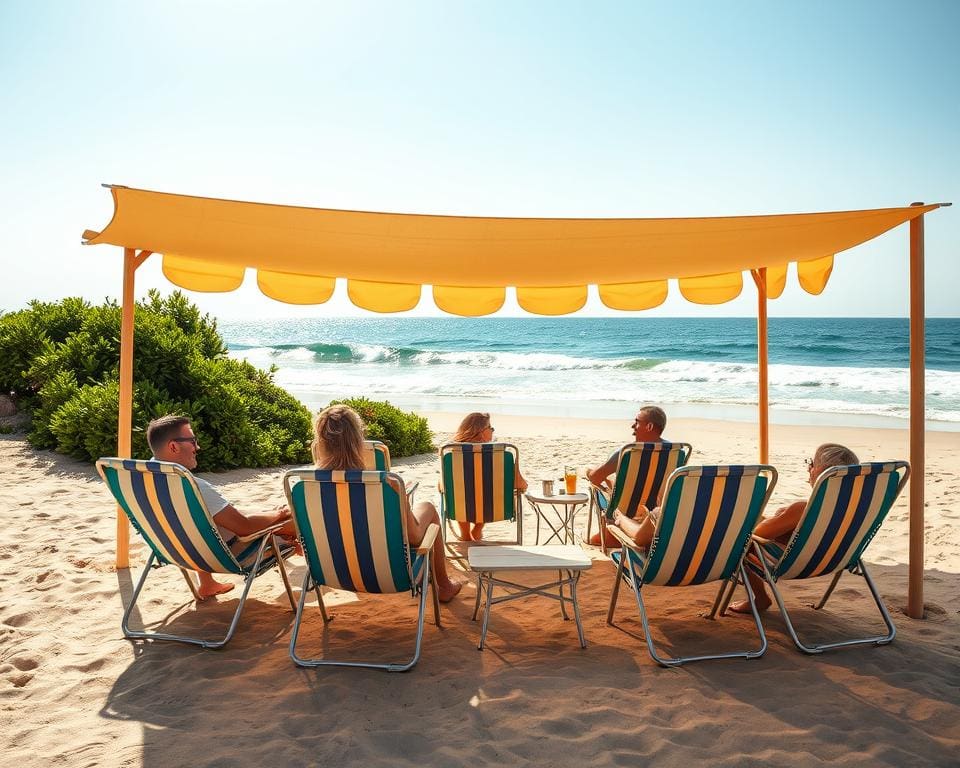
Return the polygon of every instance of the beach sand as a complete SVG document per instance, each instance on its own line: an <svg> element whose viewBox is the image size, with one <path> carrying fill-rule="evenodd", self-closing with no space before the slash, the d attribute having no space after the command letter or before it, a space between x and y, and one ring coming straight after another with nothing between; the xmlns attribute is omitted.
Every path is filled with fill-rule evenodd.
<svg viewBox="0 0 960 768"><path fill-rule="evenodd" d="M811 658L796 652L777 613L764 616L770 647L763 659L694 663L679 669L660 669L648 656L632 595L623 593L613 628L604 623L614 570L595 548L593 568L581 580L580 598L588 648L579 648L573 621L563 622L554 602L532 598L495 607L485 651L477 651L478 624L470 621L475 593L472 581L443 612L443 628L427 623L421 662L408 674L346 669L300 670L287 657L292 615L275 571L256 580L236 635L224 651L207 651L171 643L133 644L120 636L120 617L146 556L143 543L132 540L130 571L114 569L114 506L92 467L52 453L34 451L18 436L0 437L0 508L5 519L0 541L0 725L4 737L4 766L466 765L683 765L958 765L960 745L960 549L957 497L960 492L960 433L927 434L925 621L906 618L908 528L906 491L871 546L866 559L899 630L892 646L839 650ZM314 603L303 628L304 651L401 659L412 646L416 608L412 599L335 593L330 600L334 620L325 634ZM629 438L628 423L493 415L497 438L519 445L522 471L531 482L558 477L563 464L594 465ZM704 620L715 589L645 589L656 641L668 652L757 646L750 619ZM807 495L804 459L824 440L847 443L865 461L908 457L908 437L902 430L772 426L771 461L782 473L771 507ZM821 581L788 584L785 591L798 624L813 640L883 628L862 582L846 574L824 612L804 608L826 585ZM165 618L172 631L216 634L231 617L240 590L196 607L173 567L151 574L135 622ZM677 419L666 435L694 444L693 463L756 461L755 425ZM255 512L282 502L281 470L241 470L208 476L240 510ZM433 500L438 461L433 455L395 461L405 477L422 481L417 500ZM430 414L438 445L448 437L458 419L448 414ZM305 570L302 558L290 560L291 578L298 586ZM527 513L524 537L532 544L536 521Z"/></svg>

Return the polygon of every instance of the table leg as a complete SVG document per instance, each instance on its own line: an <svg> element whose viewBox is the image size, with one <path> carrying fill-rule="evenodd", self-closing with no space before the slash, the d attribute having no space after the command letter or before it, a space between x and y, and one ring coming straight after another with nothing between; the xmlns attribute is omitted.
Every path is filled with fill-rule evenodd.
<svg viewBox="0 0 960 768"><path fill-rule="evenodd" d="M571 573L571 590L573 603L573 607L581 648L586 648L586 643L581 620L576 589L577 584L581 572Z"/></svg>
<svg viewBox="0 0 960 768"><path fill-rule="evenodd" d="M477 578L477 583L475 604L472 619L472 621L476 621L479 609L482 589L482 573L478 573Z"/></svg>
<svg viewBox="0 0 960 768"><path fill-rule="evenodd" d="M564 582L563 572L558 570L558 582L560 601L561 613L564 620L569 620L565 607L565 602L563 586Z"/></svg>
<svg viewBox="0 0 960 768"><path fill-rule="evenodd" d="M486 603L484 611L484 615L480 639L478 646L478 650L483 650L486 635L487 631L493 596L493 572L487 573L487 586Z"/></svg>

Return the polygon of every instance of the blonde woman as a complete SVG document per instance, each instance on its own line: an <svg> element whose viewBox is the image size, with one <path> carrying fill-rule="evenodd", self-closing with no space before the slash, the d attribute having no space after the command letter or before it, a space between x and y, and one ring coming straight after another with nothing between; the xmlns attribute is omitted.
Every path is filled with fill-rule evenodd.
<svg viewBox="0 0 960 768"><path fill-rule="evenodd" d="M753 530L756 535L786 545L800 521L806 508L806 500L798 500L777 510L773 516L761 520ZM808 482L812 487L821 473L834 466L854 465L860 463L856 453L841 444L826 443L819 446L814 453L813 457L805 461L808 472ZM771 604L771 599L766 592L764 580L748 567L746 572L754 592L757 609L761 611L766 610ZM730 605L730 610L736 613L747 614L751 613L749 601L746 600Z"/></svg>
<svg viewBox="0 0 960 768"><path fill-rule="evenodd" d="M364 444L364 426L360 417L350 406L334 405L325 409L318 414L314 422L314 439L311 445L312 455L317 468L332 470L364 470L363 448ZM430 502L418 502L411 510L404 494L400 494L407 522L408 542L415 547L419 545L431 523L441 524L436 508ZM460 591L462 584L451 579L447 571L442 539L438 537L431 551L431 568L436 576L438 596L441 602L449 602Z"/></svg>
<svg viewBox="0 0 960 768"><path fill-rule="evenodd" d="M494 428L491 423L489 413L474 412L467 415L462 421L452 439L453 442L462 442L477 443L492 442L494 438ZM458 522L461 541L478 541L482 540L483 523L477 523L472 525L468 522ZM521 475L518 464L515 470L515 486L521 493L527 489L527 482Z"/></svg>

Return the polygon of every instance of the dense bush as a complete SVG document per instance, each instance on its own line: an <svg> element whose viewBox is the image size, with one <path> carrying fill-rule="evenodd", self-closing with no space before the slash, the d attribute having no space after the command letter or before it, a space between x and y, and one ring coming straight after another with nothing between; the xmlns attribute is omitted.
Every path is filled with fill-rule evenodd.
<svg viewBox="0 0 960 768"><path fill-rule="evenodd" d="M405 412L387 402L373 401L366 398L351 398L332 402L331 404L340 403L348 405L358 412L365 423L367 438L384 442L390 450L391 457L395 458L426 453L433 451L432 435L426 419L411 412Z"/></svg>
<svg viewBox="0 0 960 768"><path fill-rule="evenodd" d="M204 470L309 462L310 414L301 403L273 383L272 374L226 356L226 348L210 315L203 315L178 291L167 297L152 291L146 300L138 303L135 318L133 456L149 457L144 431L150 419L170 413L189 415L201 446L198 469ZM30 440L36 447L49 448L87 460L116 453L119 386L120 307L112 300L96 307L80 299L72 298L55 303L32 302L27 309L0 316L0 388L15 395L20 406L31 414Z"/></svg>

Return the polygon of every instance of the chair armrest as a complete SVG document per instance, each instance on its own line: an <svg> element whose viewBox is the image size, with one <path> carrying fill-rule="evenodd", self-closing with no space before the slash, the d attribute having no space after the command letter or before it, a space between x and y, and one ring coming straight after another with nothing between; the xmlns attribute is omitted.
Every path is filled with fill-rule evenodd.
<svg viewBox="0 0 960 768"><path fill-rule="evenodd" d="M420 481L415 481L410 485L408 487L405 483L405 489L408 499L412 499L413 494L414 494L420 485Z"/></svg>
<svg viewBox="0 0 960 768"><path fill-rule="evenodd" d="M289 519L287 519L245 536L237 536L235 540L241 542L247 542L262 538L266 535L272 533L281 528L289 522Z"/></svg>
<svg viewBox="0 0 960 768"><path fill-rule="evenodd" d="M420 544L416 550L418 554L424 555L428 554L433 547L440 530L439 526L435 523L431 523L428 527L426 532Z"/></svg>
<svg viewBox="0 0 960 768"><path fill-rule="evenodd" d="M751 534L751 541L761 544L769 544L778 543L773 540L762 537L755 534Z"/></svg>
<svg viewBox="0 0 960 768"><path fill-rule="evenodd" d="M638 552L644 551L621 529L615 525L608 524L605 529L624 546Z"/></svg>

